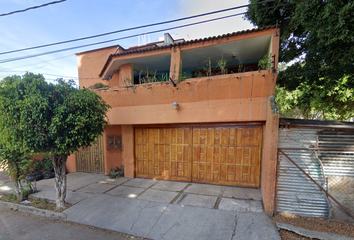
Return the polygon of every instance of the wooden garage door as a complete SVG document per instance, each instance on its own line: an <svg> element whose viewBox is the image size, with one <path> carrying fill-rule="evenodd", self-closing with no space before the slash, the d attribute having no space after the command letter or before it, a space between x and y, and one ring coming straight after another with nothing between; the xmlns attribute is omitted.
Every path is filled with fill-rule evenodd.
<svg viewBox="0 0 354 240"><path fill-rule="evenodd" d="M192 182L212 183L226 185L260 187L260 168L262 133L262 126L257 127L234 127L220 128L216 127L212 128L193 128L193 149Z"/></svg>
<svg viewBox="0 0 354 240"><path fill-rule="evenodd" d="M166 128L135 128L135 135L136 177L160 179L188 181L238 186L260 187L260 168L262 133L262 126L243 127L239 126L232 127L212 127Z"/></svg>
<svg viewBox="0 0 354 240"><path fill-rule="evenodd" d="M190 181L191 173L191 148L190 144L191 142L192 132L190 128L150 128L146 129L135 129L135 146L136 168L136 176L141 177L158 179Z"/></svg>

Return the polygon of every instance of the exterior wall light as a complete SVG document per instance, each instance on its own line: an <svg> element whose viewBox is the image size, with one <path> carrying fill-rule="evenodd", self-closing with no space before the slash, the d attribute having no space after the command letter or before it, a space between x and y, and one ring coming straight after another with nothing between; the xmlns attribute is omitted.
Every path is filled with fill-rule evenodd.
<svg viewBox="0 0 354 240"><path fill-rule="evenodd" d="M177 110L179 108L179 104L176 102L175 101L172 105L173 109Z"/></svg>

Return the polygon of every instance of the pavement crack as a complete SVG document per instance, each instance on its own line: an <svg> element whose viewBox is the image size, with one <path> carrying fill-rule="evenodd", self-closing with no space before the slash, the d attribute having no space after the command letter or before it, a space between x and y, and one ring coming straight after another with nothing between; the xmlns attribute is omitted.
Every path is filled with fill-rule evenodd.
<svg viewBox="0 0 354 240"><path fill-rule="evenodd" d="M143 210L145 209L143 208L141 208L138 206L140 209L137 219L136 219L129 230L130 231L133 229L136 223L140 218Z"/></svg>
<svg viewBox="0 0 354 240"><path fill-rule="evenodd" d="M161 205L161 203L157 203L151 206L149 206L151 204L156 202L152 202L148 204L148 206L144 207L147 209L157 207L160 205Z"/></svg>
<svg viewBox="0 0 354 240"><path fill-rule="evenodd" d="M129 201L128 200L127 198L123 198L125 202L132 206L132 207L136 207L140 209L142 209L144 208L138 205L133 204Z"/></svg>
<svg viewBox="0 0 354 240"><path fill-rule="evenodd" d="M231 238L231 240L233 240L233 239L236 234L237 220L238 215L236 212L235 217L235 225Z"/></svg>
<svg viewBox="0 0 354 240"><path fill-rule="evenodd" d="M153 226L152 226L150 230L146 236L148 237L151 232L159 221L162 216L165 212L168 207L168 206L165 208L163 208L163 212L162 210L160 215Z"/></svg>
<svg viewBox="0 0 354 240"><path fill-rule="evenodd" d="M158 239L164 239L164 236L175 226L177 222L175 222L163 235Z"/></svg>

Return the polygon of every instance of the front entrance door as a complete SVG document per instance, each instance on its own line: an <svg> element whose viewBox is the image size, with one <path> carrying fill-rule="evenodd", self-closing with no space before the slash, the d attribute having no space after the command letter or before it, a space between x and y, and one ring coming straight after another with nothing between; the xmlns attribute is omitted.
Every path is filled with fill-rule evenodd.
<svg viewBox="0 0 354 240"><path fill-rule="evenodd" d="M76 165L76 171L79 172L99 173L103 174L105 173L104 158L103 140L103 136L99 136L90 147L84 148L81 150L75 153Z"/></svg>

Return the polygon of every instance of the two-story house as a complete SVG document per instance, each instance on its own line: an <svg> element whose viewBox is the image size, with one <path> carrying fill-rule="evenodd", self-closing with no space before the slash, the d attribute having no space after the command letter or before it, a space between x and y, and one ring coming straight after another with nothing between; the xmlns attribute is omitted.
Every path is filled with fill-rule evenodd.
<svg viewBox="0 0 354 240"><path fill-rule="evenodd" d="M272 97L275 91L279 50L279 29L274 26L231 33L225 35L187 41L181 39L175 40L168 34L164 34L164 41L124 49L119 45L77 53L80 88L90 88L97 92L112 108L108 114L109 124L102 138L98 139L92 147L85 149L69 159L67 166L70 171L98 172L105 173L114 167L124 165L124 173L126 177L135 177L261 188L264 206L267 213L272 213L274 206L275 180L277 153L278 115L272 113Z"/></svg>

